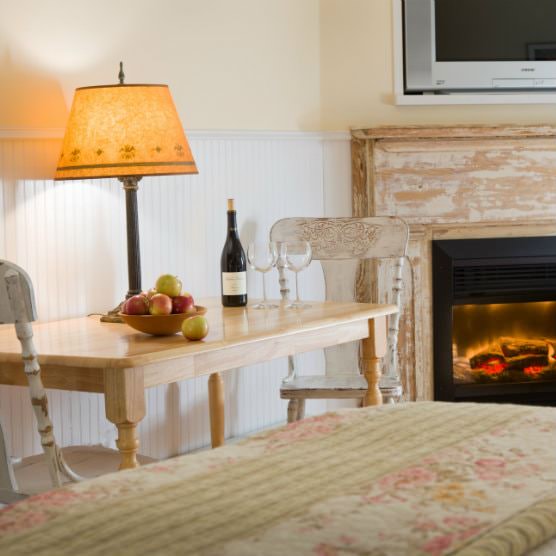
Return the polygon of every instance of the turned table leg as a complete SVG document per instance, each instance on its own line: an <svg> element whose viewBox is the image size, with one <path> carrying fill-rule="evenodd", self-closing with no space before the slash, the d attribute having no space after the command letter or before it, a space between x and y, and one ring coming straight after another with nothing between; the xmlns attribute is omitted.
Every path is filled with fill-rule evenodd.
<svg viewBox="0 0 556 556"><path fill-rule="evenodd" d="M106 412L107 419L117 426L118 432L118 438L116 443L121 455L120 470L138 467L137 455L139 444L136 429L137 425L145 415L145 399L143 375L143 370L130 368L120 369L111 368L104 371L105 398Z"/></svg>
<svg viewBox="0 0 556 556"><path fill-rule="evenodd" d="M381 376L381 360L387 352L387 342L386 321L386 317L379 317L374 319L369 320L369 336L362 341L361 361L363 373L368 383L368 389L363 400L363 406L376 405L382 405L382 395L379 387L379 383Z"/></svg>
<svg viewBox="0 0 556 556"><path fill-rule="evenodd" d="M219 373L212 373L209 378L208 382L209 402L210 423L211 431L211 443L213 448L224 445L224 388L223 381Z"/></svg>
<svg viewBox="0 0 556 556"><path fill-rule="evenodd" d="M120 470L140 467L136 457L138 452L139 444L136 431L136 423L121 423L116 425L118 432L118 437L116 441L116 444L121 456L121 459L119 467Z"/></svg>

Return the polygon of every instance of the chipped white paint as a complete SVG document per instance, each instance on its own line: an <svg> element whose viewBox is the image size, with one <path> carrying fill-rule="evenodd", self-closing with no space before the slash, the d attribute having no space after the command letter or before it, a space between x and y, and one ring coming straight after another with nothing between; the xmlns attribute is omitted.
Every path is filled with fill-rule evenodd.
<svg viewBox="0 0 556 556"><path fill-rule="evenodd" d="M411 128L380 128L353 131L353 198L355 215L398 215L410 224L409 256L413 263L415 290L415 307L414 338L409 334L400 336L400 355L402 372L416 399L432 399L432 362L431 241L438 239L556 235L556 126L520 127L485 126ZM379 300L385 299L384 285L379 285ZM410 316L407 312L401 318L403 322ZM382 274L382 284L389 283Z"/></svg>
<svg viewBox="0 0 556 556"><path fill-rule="evenodd" d="M403 264L407 255L408 235L408 226L402 219L387 217L347 218L298 218L279 219L272 227L270 237L274 242L306 241L311 244L313 260L321 262L326 285L326 299L333 301L353 301L356 297L356 279L360 261L394 259L395 272L390 283L392 298L390 302L399 308L403 282L402 276ZM301 419L304 413L305 399L318 398L336 399L341 398L364 398L370 386L360 374L357 347L351 344L325 348L326 377L310 377L296 376L297 365L293 357L289 357L289 372L280 389L281 398L289 399L288 422ZM385 400L393 403L399 401L403 392L399 374L397 348L400 316L398 312L390 317L388 327L388 358L385 362L385 371L380 382L380 389ZM281 293L284 300L289 299L289 287L283 264L279 264Z"/></svg>
<svg viewBox="0 0 556 556"><path fill-rule="evenodd" d="M82 480L67 465L55 440L53 426L48 409L48 398L41 379L41 370L38 361L38 355L34 346L31 322L36 319L36 313L33 289L30 279L25 271L12 263L5 261L0 261L0 272L3 282L0 292L2 299L0 303L0 323L14 323L17 336L22 348L22 357L24 364L24 370L29 386L29 392L41 440L41 444L47 459L51 479L53 487L60 487L62 483L61 477L64 476L73 481ZM7 460L2 465L9 465L11 461ZM14 491L17 486L13 483Z"/></svg>

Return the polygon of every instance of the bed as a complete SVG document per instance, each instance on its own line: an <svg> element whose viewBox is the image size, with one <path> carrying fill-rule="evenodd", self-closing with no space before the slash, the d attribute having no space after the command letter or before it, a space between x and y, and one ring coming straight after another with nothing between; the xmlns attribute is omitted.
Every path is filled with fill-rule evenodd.
<svg viewBox="0 0 556 556"><path fill-rule="evenodd" d="M307 419L254 436L242 442L206 452L188 455L58 489L25 500L0 511L0 555L30 554L83 555L197 554L206 556L299 555L327 556L364 555L478 555L556 554L556 409L506 405L425 402L374 408L343 410Z"/></svg>

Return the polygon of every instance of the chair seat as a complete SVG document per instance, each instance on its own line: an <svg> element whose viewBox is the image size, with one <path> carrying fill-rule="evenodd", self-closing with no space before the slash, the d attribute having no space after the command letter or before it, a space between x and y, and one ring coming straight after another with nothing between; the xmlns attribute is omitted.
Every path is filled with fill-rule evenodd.
<svg viewBox="0 0 556 556"><path fill-rule="evenodd" d="M97 445L89 446L69 446L62 449L64 459L74 472L87 479L99 476L108 473L117 471L120 463L120 455L118 451ZM49 473L47 461L44 453L27 457L14 465L14 472L20 493L30 495L41 493L53 488ZM154 462L155 459L139 454L137 458L142 465Z"/></svg>
<svg viewBox="0 0 556 556"><path fill-rule="evenodd" d="M368 388L367 382L363 375L355 375L333 376L298 376L291 380L283 382L280 389L280 395L282 399L329 399L344 398L348 399L359 398L363 398Z"/></svg>

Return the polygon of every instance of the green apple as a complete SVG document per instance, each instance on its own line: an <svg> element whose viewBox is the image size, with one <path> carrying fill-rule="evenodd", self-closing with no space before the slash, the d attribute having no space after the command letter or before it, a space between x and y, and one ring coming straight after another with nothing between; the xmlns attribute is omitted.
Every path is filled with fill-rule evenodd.
<svg viewBox="0 0 556 556"><path fill-rule="evenodd" d="M200 340L206 337L209 331L209 327L207 319L201 315L197 315L185 319L182 324L182 332L185 338L192 340Z"/></svg>
<svg viewBox="0 0 556 556"><path fill-rule="evenodd" d="M158 293L164 294L170 297L175 297L180 295L182 290L182 283L180 279L176 276L168 274L164 274L159 277L156 282L155 288Z"/></svg>

